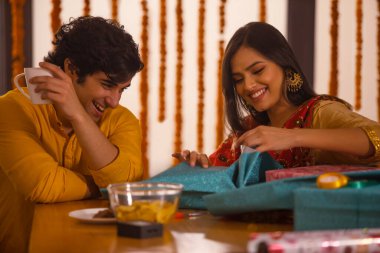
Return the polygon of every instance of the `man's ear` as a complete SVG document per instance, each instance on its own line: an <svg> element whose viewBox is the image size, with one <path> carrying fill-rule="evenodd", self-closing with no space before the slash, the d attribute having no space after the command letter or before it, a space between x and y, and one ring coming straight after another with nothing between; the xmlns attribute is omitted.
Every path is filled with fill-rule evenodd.
<svg viewBox="0 0 380 253"><path fill-rule="evenodd" d="M76 76L77 72L76 74L76 69L75 67L67 57L64 61L64 69L65 73L71 76L71 77Z"/></svg>

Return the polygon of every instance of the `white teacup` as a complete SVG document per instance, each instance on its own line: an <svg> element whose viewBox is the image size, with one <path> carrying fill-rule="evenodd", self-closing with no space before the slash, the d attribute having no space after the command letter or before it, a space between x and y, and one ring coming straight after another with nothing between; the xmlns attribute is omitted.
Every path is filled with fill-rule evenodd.
<svg viewBox="0 0 380 253"><path fill-rule="evenodd" d="M52 101L48 99L42 99L41 97L41 93L39 93L35 92L35 85L31 83L29 83L29 79L35 76L52 76L52 75L48 70L41 68L24 68L24 73L21 73L15 76L14 81L15 84L19 91L25 96L29 99L30 99L33 104L47 104L52 103ZM29 93L28 95L22 88L18 81L24 75Z"/></svg>

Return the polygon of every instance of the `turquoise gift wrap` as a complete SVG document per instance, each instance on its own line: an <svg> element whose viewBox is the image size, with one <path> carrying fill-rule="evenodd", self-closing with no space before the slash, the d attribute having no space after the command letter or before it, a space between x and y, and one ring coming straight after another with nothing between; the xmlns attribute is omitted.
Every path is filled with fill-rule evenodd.
<svg viewBox="0 0 380 253"><path fill-rule="evenodd" d="M301 230L345 229L357 228L374 227L380 227L380 176L380 171L366 171L364 172L354 172L342 173L350 177L351 180L375 180L379 182L378 184L359 189L351 188L343 188L330 190L320 189L316 187L316 180L317 176L311 176L295 178L291 178L253 185L240 189L205 196L204 198L207 209L214 215L235 215L255 211L287 209L294 210L294 230Z"/></svg>
<svg viewBox="0 0 380 253"><path fill-rule="evenodd" d="M210 194L219 193L246 187L250 185L265 181L265 171L275 169L282 168L282 166L278 163L267 153L254 152L252 153L243 153L238 160L229 167L213 167L205 169L198 166L192 167L186 163L181 163L145 181L148 182L162 182L179 183L185 186L184 187L180 200L180 208L202 209L206 209L204 202L203 197Z"/></svg>
<svg viewBox="0 0 380 253"><path fill-rule="evenodd" d="M303 188L297 189L294 193L294 222L295 230L315 230L338 229L349 229L371 227L380 227L380 184L375 186L370 186L362 189L344 188L333 190L326 190L315 188Z"/></svg>
<svg viewBox="0 0 380 253"><path fill-rule="evenodd" d="M293 198L293 193L297 188L310 185L315 184L315 176L309 176L309 177L285 179L252 185L239 189L205 196L204 198L207 209L214 215L233 215L246 212L270 210L292 209L294 205Z"/></svg>

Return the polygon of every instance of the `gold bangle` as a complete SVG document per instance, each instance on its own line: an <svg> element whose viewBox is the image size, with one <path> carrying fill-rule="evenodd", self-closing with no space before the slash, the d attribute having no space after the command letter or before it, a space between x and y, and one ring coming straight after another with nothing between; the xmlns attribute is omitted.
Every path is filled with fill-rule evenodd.
<svg viewBox="0 0 380 253"><path fill-rule="evenodd" d="M375 152L373 156L371 157L376 158L380 158L380 139L376 133L371 126L365 126L361 127L365 132L370 140L370 141L375 149Z"/></svg>

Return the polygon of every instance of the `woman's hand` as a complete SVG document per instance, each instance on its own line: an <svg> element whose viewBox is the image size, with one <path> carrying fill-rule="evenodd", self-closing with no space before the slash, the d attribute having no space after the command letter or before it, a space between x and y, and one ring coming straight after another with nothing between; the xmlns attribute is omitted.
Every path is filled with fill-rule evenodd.
<svg viewBox="0 0 380 253"><path fill-rule="evenodd" d="M185 150L180 153L179 152L172 154L172 158L173 157L177 159L181 162L186 162L192 167L194 167L196 165L200 166L204 168L208 168L209 166L209 160L207 155L206 154L202 154L195 151L194 151Z"/></svg>
<svg viewBox="0 0 380 253"><path fill-rule="evenodd" d="M237 139L234 144L234 148L238 148L242 145L253 147L259 152L263 152L271 150L276 151L288 149L292 148L296 146L297 136L297 129L289 129L281 128L266 126L259 126L255 128L246 132Z"/></svg>

